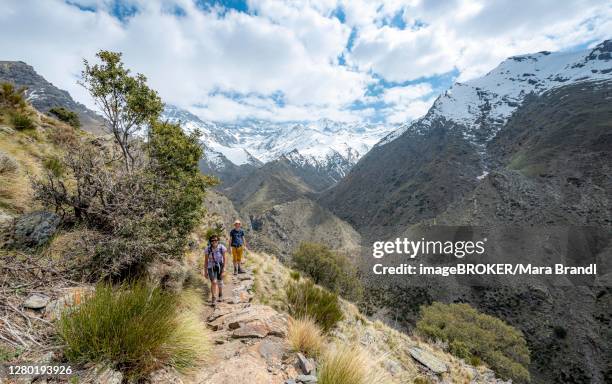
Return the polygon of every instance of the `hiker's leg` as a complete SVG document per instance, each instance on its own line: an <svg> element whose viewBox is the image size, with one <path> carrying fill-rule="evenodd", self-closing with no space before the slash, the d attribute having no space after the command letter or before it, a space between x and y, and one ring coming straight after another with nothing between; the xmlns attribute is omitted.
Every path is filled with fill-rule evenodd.
<svg viewBox="0 0 612 384"><path fill-rule="evenodd" d="M238 261L238 249L234 247L231 247L232 258L233 264L233 270L234 274L237 274L238 272L239 265L237 259Z"/></svg>
<svg viewBox="0 0 612 384"><path fill-rule="evenodd" d="M236 249L236 261L238 268L238 272L241 273L243 272L241 266L243 253L244 251L244 247L242 246L237 248Z"/></svg>
<svg viewBox="0 0 612 384"><path fill-rule="evenodd" d="M221 300L223 295L223 288L224 284L223 279L223 268L221 268L218 275L218 296L219 300Z"/></svg>
<svg viewBox="0 0 612 384"><path fill-rule="evenodd" d="M215 279L211 284L211 302L214 306L216 299L217 281Z"/></svg>
<svg viewBox="0 0 612 384"><path fill-rule="evenodd" d="M211 298L213 302L216 296L217 291L218 287L218 272L214 267L212 268L208 268L208 272L209 278L211 282Z"/></svg>

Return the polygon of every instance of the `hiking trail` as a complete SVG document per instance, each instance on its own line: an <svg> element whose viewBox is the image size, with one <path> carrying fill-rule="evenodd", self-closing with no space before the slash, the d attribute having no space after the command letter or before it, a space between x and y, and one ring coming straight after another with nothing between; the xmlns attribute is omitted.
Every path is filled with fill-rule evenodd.
<svg viewBox="0 0 612 384"><path fill-rule="evenodd" d="M286 338L288 317L269 306L252 303L253 295L254 276L252 270L247 270L244 274L234 275L227 271L224 280L224 300L215 307L208 306L203 315L203 320L210 330L213 347L209 363L199 371L182 381L192 384L234 384L239 383L284 384L286 379L294 378L300 374L295 366L295 355L290 352Z"/></svg>

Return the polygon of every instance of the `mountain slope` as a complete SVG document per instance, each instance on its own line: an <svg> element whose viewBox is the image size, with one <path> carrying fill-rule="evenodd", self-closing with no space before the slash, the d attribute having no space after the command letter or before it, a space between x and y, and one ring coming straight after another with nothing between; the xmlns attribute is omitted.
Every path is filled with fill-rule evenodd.
<svg viewBox="0 0 612 384"><path fill-rule="evenodd" d="M426 116L384 140L358 162L346 178L322 195L321 202L340 217L354 224L368 240L401 237L422 238L421 224L468 225L471 230L486 234L500 259L547 265L556 262L574 263L592 259L598 263L599 285L590 286L568 279L559 285L528 278L503 280L500 276L491 287L472 287L451 277L421 290L411 288L409 279L398 278L372 296L372 300L389 308L399 308L397 315L407 326L413 321L418 305L434 301L467 302L520 328L526 335L533 358L530 370L535 383L605 383L611 375L605 356L609 356L611 342L609 334L611 293L609 269L612 246L610 242L612 183L611 173L612 155L612 42L606 41L592 50L569 54L542 53L508 59L484 78L456 86L436 101Z"/></svg>
<svg viewBox="0 0 612 384"><path fill-rule="evenodd" d="M300 198L314 195L316 191L309 183L305 182L303 178L297 175L290 162L285 159L279 159L279 160L268 163L261 167L256 169L238 181L231 187L223 191L226 196L231 199L240 211L252 214L263 211L277 204L288 202Z"/></svg>
<svg viewBox="0 0 612 384"><path fill-rule="evenodd" d="M41 76L32 67L21 61L0 61L0 82L10 82L19 87L27 87L26 95L28 101L38 110L44 113L48 112L52 107L64 107L78 114L82 125L83 129L96 133L104 132L104 119L93 111L88 109L86 106L73 100L69 93L56 87Z"/></svg>
<svg viewBox="0 0 612 384"><path fill-rule="evenodd" d="M354 167L347 177L323 195L320 201L338 215L360 228L399 223L404 224L415 223L423 219L432 218L443 211L449 203L456 201L474 188L498 161L489 149L489 144L528 95L572 84L582 84L586 87L593 87L593 81L612 79L612 41L605 41L592 50L575 53L543 53L511 57L484 77L462 84L456 84L437 100L425 116L384 138Z"/></svg>

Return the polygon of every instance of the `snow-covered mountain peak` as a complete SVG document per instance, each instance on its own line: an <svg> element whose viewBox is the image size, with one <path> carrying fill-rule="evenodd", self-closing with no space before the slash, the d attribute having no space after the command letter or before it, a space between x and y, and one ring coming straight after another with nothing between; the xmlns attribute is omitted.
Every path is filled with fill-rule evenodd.
<svg viewBox="0 0 612 384"><path fill-rule="evenodd" d="M443 119L453 122L463 127L463 136L481 145L495 136L499 130L528 94L533 93L539 94L553 88L576 82L606 80L612 79L612 40L606 40L592 49L575 52L541 52L514 56L502 61L499 65L484 76L462 83L456 83L436 100L431 108L424 117L410 124L405 124L382 140L381 145L394 139L408 130L418 133L426 131L434 119Z"/></svg>
<svg viewBox="0 0 612 384"><path fill-rule="evenodd" d="M235 123L224 123L203 121L193 114L174 106L167 106L163 116L170 121L180 121L185 129L189 131L197 129L202 133L202 140L206 147L205 153L210 154L212 167L224 167L228 160L236 165L265 163L283 157L298 166L310 166L320 170L333 169L334 177L342 175L381 138L396 127L377 124L340 122L324 118L310 122L276 122L251 119Z"/></svg>

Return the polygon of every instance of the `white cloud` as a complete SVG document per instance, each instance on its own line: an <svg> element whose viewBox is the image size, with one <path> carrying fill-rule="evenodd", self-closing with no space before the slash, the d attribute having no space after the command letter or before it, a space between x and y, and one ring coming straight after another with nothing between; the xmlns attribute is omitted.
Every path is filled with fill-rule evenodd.
<svg viewBox="0 0 612 384"><path fill-rule="evenodd" d="M461 81L484 74L508 56L543 50L557 50L610 37L612 29L612 6L601 1L585 0L560 2L551 0L495 1L456 0L452 1L390 0L375 2L368 0L248 0L250 14L218 8L205 10L196 6L192 0L127 0L127 4L137 6L138 12L122 22L109 14L112 0L77 0L80 4L95 8L98 12L84 11L61 0L14 0L4 2L0 15L0 51L4 60L22 60L32 65L46 78L88 105L94 105L76 82L84 58L93 59L98 48L122 51L127 66L148 76L151 85L159 91L165 101L193 110L203 117L214 120L228 120L251 117L279 120L317 119L323 117L346 121L359 120L381 115L394 122L417 117L426 111L434 97L430 84L388 88L378 97L365 96L368 86L375 82L375 75L396 83L437 75L457 68ZM353 110L350 106L356 101L367 103L383 102L385 106ZM408 28L401 30L388 23L401 16ZM354 30L356 36L350 53L346 45ZM276 104L270 95L283 95L282 104ZM185 11L179 16L168 11L178 6ZM345 23L333 15L341 8ZM346 58L347 66L338 64L341 54ZM193 105L206 106L194 110Z"/></svg>
<svg viewBox="0 0 612 384"><path fill-rule="evenodd" d="M609 39L612 32L612 4L594 0L573 1L533 0L511 0L489 1L457 0L444 2L424 1L406 3L403 13L405 22L410 27L402 30L388 26L379 27L377 21L383 17L384 7L367 15L373 21L367 25L362 17L360 30L350 57L351 62L362 70L373 70L388 80L398 82L416 79L426 76L434 76L458 68L461 81L485 74L508 56L544 50L556 50L569 48L587 41ZM358 9L370 9L362 4L367 0L354 0L351 4ZM419 27L409 28L417 22Z"/></svg>
<svg viewBox="0 0 612 384"><path fill-rule="evenodd" d="M401 87L395 87L387 89L384 91L382 98L386 103L398 104L402 104L408 102L419 99L432 93L433 91L431 84L427 83L418 83L418 84Z"/></svg>

